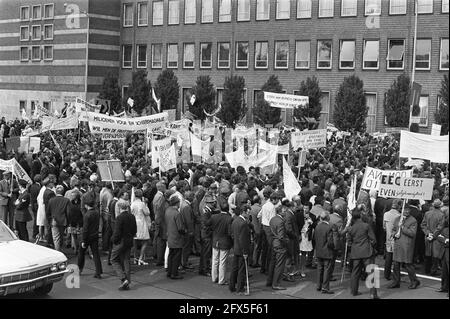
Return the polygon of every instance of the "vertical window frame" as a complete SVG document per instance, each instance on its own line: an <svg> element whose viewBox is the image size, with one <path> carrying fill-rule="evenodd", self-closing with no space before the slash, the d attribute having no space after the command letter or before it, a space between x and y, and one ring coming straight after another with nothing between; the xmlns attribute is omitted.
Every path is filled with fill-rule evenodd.
<svg viewBox="0 0 450 319"><path fill-rule="evenodd" d="M133 45L131 44L123 44L122 47L122 69L132 69L133 65ZM126 50L124 49L127 47L131 47L131 49L130 60L128 61L125 60L125 54ZM130 64L129 66L125 66L125 62L129 62Z"/></svg>
<svg viewBox="0 0 450 319"><path fill-rule="evenodd" d="M238 69L248 69L249 65L249 57L250 53L249 46L249 42L247 41L236 41L235 50L235 68ZM241 60L240 61L238 52L239 53L238 48L239 50L239 44L247 44L247 59L245 60ZM246 61L246 66L239 66L239 63L245 61Z"/></svg>
<svg viewBox="0 0 450 319"><path fill-rule="evenodd" d="M295 45L295 66L294 64L295 69L301 70L305 70L310 69L311 65L311 41L309 40L296 40ZM306 67L301 67L297 65L297 62L303 62L307 60L298 60L298 56L297 43L308 43L309 50L307 64L308 62L308 66Z"/></svg>
<svg viewBox="0 0 450 319"><path fill-rule="evenodd" d="M123 10L122 15L122 21L123 19L122 26L125 28L129 27L133 27L134 23L134 16L133 7L133 3L123 3L122 10ZM126 8L129 7L132 13L131 16L131 20L127 20L126 14L127 12ZM128 22L130 22L130 24L125 24Z"/></svg>
<svg viewBox="0 0 450 319"><path fill-rule="evenodd" d="M136 44L136 68L141 69L146 69L148 64L148 58L147 45L145 44ZM141 48L144 47L145 47L145 60L140 60L140 56ZM145 62L145 65L142 65L142 62Z"/></svg>
<svg viewBox="0 0 450 319"><path fill-rule="evenodd" d="M54 19L54 3L48 3L43 5L43 16L42 20L50 20ZM52 15L48 17L46 15L46 8L48 7L52 7Z"/></svg>
<svg viewBox="0 0 450 319"><path fill-rule="evenodd" d="M152 58L151 67L153 69L162 69L163 63L163 47L162 43L152 43L151 46L151 60ZM155 62L155 57L156 47L159 47L159 58L160 60ZM155 64L155 63L159 63L159 66Z"/></svg>
<svg viewBox="0 0 450 319"><path fill-rule="evenodd" d="M231 61L231 46L230 42L218 42L217 47L218 48L217 51L218 52L217 57L218 57L217 64L217 68L220 69L230 69ZM223 44L228 44L228 53L227 66L221 66L221 62L223 62L226 60L221 60L220 57L220 45Z"/></svg>
<svg viewBox="0 0 450 319"><path fill-rule="evenodd" d="M20 6L19 12L20 21L30 21L31 19L31 10L29 5L27 6ZM23 18L22 15L22 9L26 9L25 8L27 9L28 16L27 18Z"/></svg>
<svg viewBox="0 0 450 319"><path fill-rule="evenodd" d="M183 68L186 69L195 69L195 43L193 42L189 42L187 43L183 43ZM186 58L186 47L189 46L193 46L192 55L192 61L187 61ZM186 62L192 62L192 66L186 66Z"/></svg>
<svg viewBox="0 0 450 319"><path fill-rule="evenodd" d="M317 42L316 50L317 54L316 59L316 69L321 70L331 70L333 66L333 40L331 39L318 39ZM321 42L325 42L326 41L331 42L330 54L329 65L330 63L329 67L327 67L319 66L319 63L326 60L319 60L319 46Z"/></svg>
<svg viewBox="0 0 450 319"><path fill-rule="evenodd" d="M274 46L274 69L281 70L285 70L289 69L289 61L290 45L289 40L276 40ZM278 67L277 62L282 62L282 60L278 61L277 56L278 54L277 45L285 44L286 42L288 46L287 49L287 53L286 66L279 66Z"/></svg>
<svg viewBox="0 0 450 319"><path fill-rule="evenodd" d="M254 64L254 68L260 70L260 69L264 69L267 70L269 66L269 42L267 41L255 41L254 56L255 63ZM257 60L257 45L260 44L261 44L261 50L263 44L266 44L267 48L266 49L266 53L265 66L258 66L257 63L260 62L265 61L263 60Z"/></svg>
<svg viewBox="0 0 450 319"><path fill-rule="evenodd" d="M138 2L137 5L138 10L137 17L138 22L137 25L138 27L147 26L148 26L149 15L148 4L147 2ZM145 18L145 22L143 23L141 19L141 12L142 8L141 7L145 5L146 7L146 13L147 13Z"/></svg>
<svg viewBox="0 0 450 319"><path fill-rule="evenodd" d="M379 70L380 64L380 40L378 39L364 39L363 46L362 55L363 53L362 62L362 69L365 70ZM368 42L375 42L375 40L378 44L378 51L377 66L375 67L366 67L365 65L366 59L365 61L364 55L367 41ZM372 60L368 60L367 62L373 62Z"/></svg>
<svg viewBox="0 0 450 319"><path fill-rule="evenodd" d="M201 42L200 45L200 69L212 69L212 57L213 53L212 46L212 42ZM203 63L205 62L209 60L203 60L203 46L205 45L210 46L209 66L204 66Z"/></svg>

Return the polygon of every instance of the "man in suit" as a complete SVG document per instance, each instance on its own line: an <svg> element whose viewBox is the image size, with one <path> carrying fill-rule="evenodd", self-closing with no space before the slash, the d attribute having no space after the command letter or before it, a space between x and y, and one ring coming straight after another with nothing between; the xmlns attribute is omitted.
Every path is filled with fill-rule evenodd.
<svg viewBox="0 0 450 319"><path fill-rule="evenodd" d="M238 294L244 294L244 285L246 273L245 264L245 258L247 258L250 252L251 235L250 234L250 227L247 221L245 214L241 215L238 210L234 219L231 225L231 236L233 240L233 245L234 253L231 274L230 272L229 290L233 292L237 291Z"/></svg>
<svg viewBox="0 0 450 319"><path fill-rule="evenodd" d="M70 200L64 197L64 189L60 184L56 188L56 196L51 198L46 206L46 216L52 228L52 235L54 244L56 250L61 251L63 240L64 230L67 225L67 218Z"/></svg>
<svg viewBox="0 0 450 319"><path fill-rule="evenodd" d="M102 245L102 251L108 251L110 246L109 240L111 236L113 230L111 226L111 215L109 211L109 205L111 201L112 201L114 197L112 191L112 186L110 183L106 183L100 192L99 198L100 204L101 227Z"/></svg>
<svg viewBox="0 0 450 319"><path fill-rule="evenodd" d="M96 204L95 195L90 191L85 198L84 204L86 211L84 215L83 220L82 239L81 246L78 257L78 266L80 270L80 275L84 267L85 259L85 253L90 246L93 257L95 266L95 273L94 278L101 279L102 269L99 252L98 246L99 224L100 219L100 215L97 209L95 208Z"/></svg>
<svg viewBox="0 0 450 319"><path fill-rule="evenodd" d="M275 211L276 215L270 219L270 224L271 238L273 238L271 246L272 246L272 252L266 285L266 286L271 287L275 290L284 290L287 288L279 286L281 281L283 272L285 268L287 255L287 251L289 240L286 234L285 221L285 214L286 214L284 206L278 206Z"/></svg>
<svg viewBox="0 0 450 319"><path fill-rule="evenodd" d="M252 262L250 267L255 268L260 267L259 260L261 255L262 249L262 241L263 239L261 235L262 233L262 228L261 221L258 217L258 215L261 210L261 200L258 195L254 195L252 199L252 204L250 212L251 220L253 227L254 234L252 255Z"/></svg>
<svg viewBox="0 0 450 319"><path fill-rule="evenodd" d="M11 178L11 173L7 171L3 172L3 178L0 182L0 216L3 220L6 225L8 225L9 219L9 214L8 205L10 200L11 194L10 182Z"/></svg>
<svg viewBox="0 0 450 319"><path fill-rule="evenodd" d="M314 235L315 245L315 253L318 260L318 265L317 270L318 274L317 291L320 291L324 294L333 294L334 292L330 291L329 283L332 276L332 261L334 257L334 250L335 246L332 227L331 227L329 222L330 218L329 213L325 211L322 211L319 216L320 220L315 229Z"/></svg>
<svg viewBox="0 0 450 319"><path fill-rule="evenodd" d="M330 281L334 281L336 280L333 276L335 265L336 260L341 253L343 252L345 245L343 237L344 229L344 219L343 217L345 213L343 206L339 204L333 206L333 212L330 216L329 223L333 231L334 242L335 246L333 250L333 256L331 268L331 276Z"/></svg>
<svg viewBox="0 0 450 319"><path fill-rule="evenodd" d="M444 220L442 226L438 229L434 235L434 237L444 248L442 252L441 259L442 270L441 277L441 288L436 291L438 292L447 292L447 296L448 298L449 286L449 275L448 277L449 271L449 227L448 223L449 219L449 214L448 209L444 214Z"/></svg>
<svg viewBox="0 0 450 319"><path fill-rule="evenodd" d="M384 276L387 280L391 280L391 272L392 270L393 256L394 238L392 233L396 219L400 216L400 212L402 205L402 201L398 199L394 199L391 206L390 210L384 213L383 222L383 227L386 233L385 261L384 272ZM377 202L374 207L377 209Z"/></svg>
<svg viewBox="0 0 450 319"><path fill-rule="evenodd" d="M409 289L416 289L420 284L415 272L415 269L413 263L415 238L417 230L417 222L415 218L410 215L410 209L409 205L405 205L403 212L403 219L400 215L394 223L393 234L395 242L394 243L393 258L394 262L393 281L391 285L387 288L400 288L400 270L401 264L407 270L410 281Z"/></svg>
<svg viewBox="0 0 450 319"><path fill-rule="evenodd" d="M425 235L425 273L434 276L438 274L439 256L441 256L443 248L441 244L435 240L433 235L437 229L438 225L443 221L444 217L444 213L440 210L442 203L439 199L435 199L433 203L432 208L426 212L421 225L422 230Z"/></svg>
<svg viewBox="0 0 450 319"><path fill-rule="evenodd" d="M113 234L111 240L113 244L113 247L111 255L111 259L112 265L117 274L121 279L121 284L118 290L128 290L131 282L130 271L130 257L131 249L133 246L133 238L135 237L137 230L136 220L134 215L130 211L128 202L122 202L118 204L120 213L115 221Z"/></svg>
<svg viewBox="0 0 450 319"><path fill-rule="evenodd" d="M192 207L192 203L194 198L194 193L190 191L186 191L184 195L184 199L180 206L180 211L183 219L186 226L186 234L184 239L184 243L182 253L182 265L183 269L194 269L189 264L188 260L191 253L193 247L195 226L195 218Z"/></svg>
<svg viewBox="0 0 450 319"><path fill-rule="evenodd" d="M221 202L220 209L220 213L212 215L207 223L212 228L212 282L217 283L220 285L224 285L228 284L225 280L227 260L232 244L232 240L230 236L230 230L232 219L228 212L229 209L227 201Z"/></svg>
<svg viewBox="0 0 450 319"><path fill-rule="evenodd" d="M30 196L27 187L27 182L21 178L19 181L19 196L15 203L15 219L16 229L19 235L19 239L29 242L29 236L27 228L27 222L31 221L32 219L31 215L29 211L30 200Z"/></svg>
<svg viewBox="0 0 450 319"><path fill-rule="evenodd" d="M299 271L299 242L300 234L297 223L296 218L293 211L294 207L294 204L286 199L282 202L285 207L285 222L286 234L289 240L287 253L287 271L289 271L289 276L284 279L290 281L294 281L292 277L295 273Z"/></svg>
<svg viewBox="0 0 450 319"><path fill-rule="evenodd" d="M42 175L38 174L33 177L34 183L29 187L30 199L31 208L33 216L33 238L34 238L38 235L39 231L38 227L36 224L38 205L37 198L42 187L41 184L41 176Z"/></svg>
<svg viewBox="0 0 450 319"><path fill-rule="evenodd" d="M169 249L168 262L168 268L167 277L174 279L181 279L184 278L178 274L178 269L181 265L182 254L182 250L184 245L184 237L186 233L186 227L184 223L183 219L179 210L180 205L180 201L179 197L174 194L169 199L169 206L166 210L165 215L165 220L167 227L167 244Z"/></svg>
<svg viewBox="0 0 450 319"><path fill-rule="evenodd" d="M167 230L165 222L165 212L167 207L167 203L164 194L166 187L164 183L161 181L156 184L157 192L153 200L153 210L155 214L155 241L156 253L157 257L156 266L164 266L164 255L166 247L167 237Z"/></svg>
<svg viewBox="0 0 450 319"><path fill-rule="evenodd" d="M347 235L348 242L351 247L350 254L350 259L353 263L350 286L352 295L355 296L362 294L358 292L359 284L363 270L367 263L373 263L374 251L373 247L376 243L376 239L372 228L366 223L361 220L363 210L364 212L364 207L360 203L352 213L352 223ZM371 297L374 299L378 298L376 289L375 287L370 290Z"/></svg>

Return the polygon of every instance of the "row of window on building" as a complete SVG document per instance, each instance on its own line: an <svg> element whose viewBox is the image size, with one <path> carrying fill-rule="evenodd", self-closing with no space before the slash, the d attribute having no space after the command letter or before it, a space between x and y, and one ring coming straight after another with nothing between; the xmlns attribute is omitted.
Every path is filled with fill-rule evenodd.
<svg viewBox="0 0 450 319"><path fill-rule="evenodd" d="M53 19L54 17L54 5L55 4L51 3L50 4L38 5L31 5L21 6L20 9L20 20L23 21L36 21L49 19ZM31 11L31 16L30 13L30 9Z"/></svg>
<svg viewBox="0 0 450 319"><path fill-rule="evenodd" d="M35 61L37 62L42 60L47 61L53 61L53 46L51 45L34 45L30 46L21 46L20 49L20 61L22 62Z"/></svg>
<svg viewBox="0 0 450 319"><path fill-rule="evenodd" d="M179 68L179 44L175 43L164 44L151 44L151 68L163 68L163 48L166 47L167 57L166 68ZM405 66L405 39L388 39L387 70L402 70ZM364 40L362 68L369 70L378 70L380 65L379 40ZM417 39L416 70L431 70L432 39ZM294 69L311 69L311 41L307 40L295 41L295 54ZM333 40L317 40L317 48L316 69L332 69L333 45ZM341 40L339 51L339 69L355 69L355 50L356 40ZM290 45L289 41L274 41L274 69L289 69L289 57ZM269 69L269 41L255 41L254 46L254 69ZM235 69L249 69L249 42L235 42ZM218 42L217 47L217 69L229 69L231 62L230 42ZM200 69L209 69L213 67L213 43L200 43L199 63ZM186 69L194 69L196 61L195 43L182 43L182 67ZM439 70L449 70L449 38L441 38L440 43L440 53ZM147 68L147 45L137 44L136 49L136 68ZM133 68L133 45L122 45L122 68Z"/></svg>
<svg viewBox="0 0 450 319"><path fill-rule="evenodd" d="M20 41L28 41L33 40L31 41L49 40L53 40L54 29L54 25L52 24L44 24L43 29L41 25L32 25L31 28L31 32L30 30L30 26L20 26Z"/></svg>
<svg viewBox="0 0 450 319"><path fill-rule="evenodd" d="M214 23L214 3L216 3L218 12L218 22L231 22L232 10L232 0L221 0L217 1L209 0L201 0L201 23ZM184 19L184 24L195 24L197 21L197 0L184 0ZM180 3L182 0L169 0L168 3L167 25L176 25L180 23ZM296 0L296 19L307 19L312 18L312 0ZM152 1L152 25L157 26L164 25L164 1L160 0L156 1ZM291 0L276 0L276 14L275 16L277 20L285 20L291 18ZM237 0L237 4L236 21L250 21L250 15L251 9L250 0ZM317 16L320 18L334 17L335 0L319 0ZM270 0L256 0L256 7L255 20L270 20ZM340 16L344 17L357 16L357 12L358 0L341 0L341 9ZM389 15L403 15L407 13L408 0L389 0ZM147 26L149 15L147 2L139 2L137 5L137 26ZM135 11L132 3L125 3L123 6L123 27L129 27L133 26ZM364 15L381 15L381 0L365 0ZM433 0L417 0L417 12L420 14L428 14L433 13ZM449 0L441 0L441 13L449 13Z"/></svg>

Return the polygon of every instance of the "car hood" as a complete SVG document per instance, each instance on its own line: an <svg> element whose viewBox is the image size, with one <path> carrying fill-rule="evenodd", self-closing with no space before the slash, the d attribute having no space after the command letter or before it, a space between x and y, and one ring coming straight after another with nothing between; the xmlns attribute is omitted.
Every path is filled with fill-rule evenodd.
<svg viewBox="0 0 450 319"><path fill-rule="evenodd" d="M18 272L36 268L56 263L68 261L65 255L55 250L21 240L13 240L8 242L0 242L0 275L14 272Z"/></svg>

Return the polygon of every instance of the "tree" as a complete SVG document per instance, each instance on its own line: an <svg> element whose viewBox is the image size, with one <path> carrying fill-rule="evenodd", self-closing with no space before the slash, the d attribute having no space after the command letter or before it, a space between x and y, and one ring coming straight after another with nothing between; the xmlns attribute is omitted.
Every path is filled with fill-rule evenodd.
<svg viewBox="0 0 450 319"><path fill-rule="evenodd" d="M278 93L282 93L283 89L279 81L277 76L271 75L264 85L261 88L261 92L258 93L256 102L255 107L253 111L255 122L261 125L270 124L275 125L281 121L280 116L281 112L280 108L271 107L269 103L264 99L264 91L269 92Z"/></svg>
<svg viewBox="0 0 450 319"><path fill-rule="evenodd" d="M365 120L367 116L368 108L366 104L366 100L363 87L364 86L363 81L353 74L352 76L344 78L344 80L340 87L336 98L334 112L334 120L337 127L341 130L348 131L353 130L361 132L365 132L366 124Z"/></svg>
<svg viewBox="0 0 450 319"><path fill-rule="evenodd" d="M435 114L435 119L436 123L441 125L441 135L447 135L449 131L449 78L448 74L444 74L444 76L441 82L440 95L441 96L440 103L437 110Z"/></svg>
<svg viewBox="0 0 450 319"><path fill-rule="evenodd" d="M309 76L306 81L302 81L297 95L305 96L309 96L309 103L304 107L299 107L294 110L294 116L299 119L303 117L310 117L319 120L320 116L320 113L322 109L321 102L321 90L319 86L319 81L315 76L311 78Z"/></svg>
<svg viewBox="0 0 450 319"><path fill-rule="evenodd" d="M114 111L118 113L122 109L121 100L121 91L118 83L118 79L117 75L113 72L109 72L103 81L102 87L98 96L99 99L104 99L112 101L110 105L111 107L111 112Z"/></svg>
<svg viewBox="0 0 450 319"><path fill-rule="evenodd" d="M161 110L177 109L179 98L179 86L177 78L172 70L163 70L159 75L156 82L155 87L155 94L157 98L161 100Z"/></svg>
<svg viewBox="0 0 450 319"><path fill-rule="evenodd" d="M237 76L233 75L225 79L222 103L222 107L220 111L217 116L221 120L229 127L235 128L236 124L244 117L247 111L247 107L244 99L245 89L245 79L241 76Z"/></svg>
<svg viewBox="0 0 450 319"><path fill-rule="evenodd" d="M127 106L127 101L130 96L134 101L132 109L134 111L139 115L150 105L150 95L151 85L147 78L147 72L143 70L138 71L133 73L132 76L132 81L130 86L128 89L127 96L124 96L123 101L126 105L126 109L129 109L129 106Z"/></svg>
<svg viewBox="0 0 450 319"><path fill-rule="evenodd" d="M408 76L402 73L393 83L390 88L386 94L384 101L384 108L386 119L388 126L393 127L408 127L409 123L410 107L409 103L410 93L410 80Z"/></svg>
<svg viewBox="0 0 450 319"><path fill-rule="evenodd" d="M216 93L214 86L211 82L210 76L198 76L196 82L196 83L192 90L192 94L194 94L196 98L194 105L190 105L190 101L187 101L189 106L189 111L195 115L199 119L203 121L206 117L204 110L210 114L216 107L215 103Z"/></svg>

